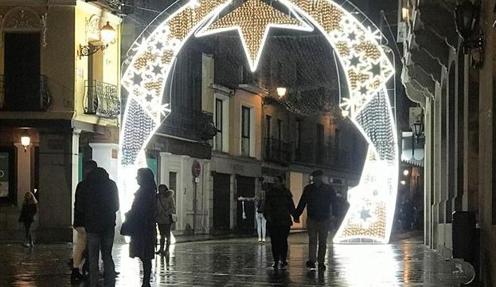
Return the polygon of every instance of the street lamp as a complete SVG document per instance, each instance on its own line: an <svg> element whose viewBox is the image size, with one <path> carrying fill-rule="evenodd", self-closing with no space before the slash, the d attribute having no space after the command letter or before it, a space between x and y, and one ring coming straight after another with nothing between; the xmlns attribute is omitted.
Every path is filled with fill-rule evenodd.
<svg viewBox="0 0 496 287"><path fill-rule="evenodd" d="M287 88L285 87L278 87L276 88L277 94L279 97L280 98L281 98L285 96L287 92Z"/></svg>
<svg viewBox="0 0 496 287"><path fill-rule="evenodd" d="M413 124L413 133L418 143L418 139L422 136L423 132L423 124L421 120L419 119L414 123Z"/></svg>
<svg viewBox="0 0 496 287"><path fill-rule="evenodd" d="M110 25L109 21L107 21L107 22L104 26L100 28L100 39L102 43L103 44L98 44L96 45L91 43L91 42L86 45L79 45L79 47L78 54L80 58L83 56L88 56L92 55L101 50L102 51L107 48L110 44L115 42L116 32L114 28Z"/></svg>

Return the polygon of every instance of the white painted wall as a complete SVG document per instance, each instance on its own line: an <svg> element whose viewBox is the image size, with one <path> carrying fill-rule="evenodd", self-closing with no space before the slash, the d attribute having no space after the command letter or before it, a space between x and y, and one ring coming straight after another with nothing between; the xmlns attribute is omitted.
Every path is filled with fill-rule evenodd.
<svg viewBox="0 0 496 287"><path fill-rule="evenodd" d="M97 162L98 166L104 168L108 172L111 179L117 182L118 170L118 160L117 156L119 147L118 144L108 143L91 143L89 144L92 149L92 159Z"/></svg>

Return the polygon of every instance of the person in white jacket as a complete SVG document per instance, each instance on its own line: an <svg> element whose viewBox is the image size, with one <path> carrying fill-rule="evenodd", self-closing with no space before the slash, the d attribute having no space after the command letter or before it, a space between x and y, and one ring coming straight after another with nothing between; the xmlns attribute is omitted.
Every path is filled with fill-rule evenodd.
<svg viewBox="0 0 496 287"><path fill-rule="evenodd" d="M250 202L250 201L255 203L256 213L255 217L256 221L258 238L258 243L264 243L266 240L266 220L263 214L264 210L265 198L266 191L268 187L268 183L264 183L262 176L259 180L261 187L256 193L254 197L238 197L238 200L244 202Z"/></svg>

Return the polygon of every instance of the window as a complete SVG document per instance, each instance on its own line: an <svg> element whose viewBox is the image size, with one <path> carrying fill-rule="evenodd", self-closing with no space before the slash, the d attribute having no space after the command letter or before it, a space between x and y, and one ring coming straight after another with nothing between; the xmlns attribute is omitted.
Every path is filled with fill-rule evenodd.
<svg viewBox="0 0 496 287"><path fill-rule="evenodd" d="M317 163L321 163L323 162L324 152L324 128L322 124L317 124L316 129L316 161Z"/></svg>
<svg viewBox="0 0 496 287"><path fill-rule="evenodd" d="M278 119L277 122L277 138L279 142L279 144L282 140L282 120Z"/></svg>
<svg viewBox="0 0 496 287"><path fill-rule="evenodd" d="M219 99L216 99L215 106L215 126L217 130L217 133L215 137L214 148L215 150L222 151L223 149L223 101Z"/></svg>
<svg viewBox="0 0 496 287"><path fill-rule="evenodd" d="M36 111L42 109L41 102L41 90L42 84L40 72L40 33L5 33L4 56L4 102L5 108L12 111Z"/></svg>
<svg viewBox="0 0 496 287"><path fill-rule="evenodd" d="M270 115L266 115L266 132L265 136L268 140L271 136L271 120L272 120Z"/></svg>
<svg viewBox="0 0 496 287"><path fill-rule="evenodd" d="M251 109L247 107L243 106L242 107L242 113L241 118L242 116L241 131L241 155L246 156L250 156L250 150L251 148L250 143L250 139L251 125L250 123L251 119L250 112L251 114Z"/></svg>
<svg viewBox="0 0 496 287"><path fill-rule="evenodd" d="M270 154L271 146L271 125L272 119L270 115L266 115L265 120L266 120L265 133L265 150L267 158Z"/></svg>
<svg viewBox="0 0 496 287"><path fill-rule="evenodd" d="M295 147L297 151L299 151L301 147L301 125L301 120L296 120L296 128L295 133L296 131L295 140Z"/></svg>
<svg viewBox="0 0 496 287"><path fill-rule="evenodd" d="M340 135L341 133L339 129L335 129L335 134L334 145L337 152L339 153L340 145Z"/></svg>
<svg viewBox="0 0 496 287"><path fill-rule="evenodd" d="M214 150L224 152L229 152L229 97L225 95L215 93L215 99L213 108L214 114L214 123L217 130L216 135L214 138L213 147Z"/></svg>
<svg viewBox="0 0 496 287"><path fill-rule="evenodd" d="M336 128L335 131L334 145L335 155L336 157L334 158L338 161L341 160L342 155L340 158L341 152L340 148L340 144L341 138L340 140L341 135L341 131L340 130Z"/></svg>
<svg viewBox="0 0 496 287"><path fill-rule="evenodd" d="M14 166L15 166L14 150L11 148L0 148L0 203L16 203L16 199L17 197L15 181L16 181L15 172Z"/></svg>

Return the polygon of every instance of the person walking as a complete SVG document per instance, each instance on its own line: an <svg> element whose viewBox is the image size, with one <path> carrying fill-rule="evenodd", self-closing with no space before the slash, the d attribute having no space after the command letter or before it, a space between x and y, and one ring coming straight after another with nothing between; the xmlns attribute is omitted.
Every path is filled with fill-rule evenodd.
<svg viewBox="0 0 496 287"><path fill-rule="evenodd" d="M157 223L160 234L160 249L155 253L163 256L168 255L171 238L171 227L175 220L175 216L176 210L174 198L174 191L169 189L166 184L161 184L158 188L159 191L157 195L156 214L155 218ZM165 250L164 249L165 238L167 240Z"/></svg>
<svg viewBox="0 0 496 287"><path fill-rule="evenodd" d="M311 269L315 269L316 265L315 264L317 258L319 270L326 270L325 259L327 244L327 240L331 222L332 211L331 210L331 206L336 204L336 197L334 189L329 185L322 182L323 173L321 170L317 170L312 173L313 182L305 187L294 215L295 222L299 223L299 218L306 206L307 207L308 219L307 225L309 240L309 259L306 263L307 268ZM318 256L317 253L317 242L318 244Z"/></svg>
<svg viewBox="0 0 496 287"><path fill-rule="evenodd" d="M255 217L256 221L258 240L259 243L264 243L266 240L266 226L267 222L264 216L264 208L266 191L268 187L268 183L264 183L262 178L260 178L261 188L256 192L255 197L238 197L238 200L244 202L255 202L256 213Z"/></svg>
<svg viewBox="0 0 496 287"><path fill-rule="evenodd" d="M265 200L264 215L267 220L269 230L271 239L271 244L274 263L272 266L275 269L286 269L288 264L287 260L288 244L287 240L292 222L291 216L295 211L294 205L291 192L285 187L283 177L277 176L272 188L267 192Z"/></svg>
<svg viewBox="0 0 496 287"><path fill-rule="evenodd" d="M137 182L140 187L136 193L131 209L126 215L126 221L131 222L132 229L129 253L131 258L138 257L142 262L144 274L142 286L146 287L150 286L152 262L151 262L155 255L156 237L155 217L156 211L156 185L153 173L149 168L140 168L137 173Z"/></svg>
<svg viewBox="0 0 496 287"><path fill-rule="evenodd" d="M22 207L19 219L19 223L20 222L24 224L25 231L25 235L24 246L27 247L33 247L34 245L31 232L31 226L34 221L34 217L37 212L37 206L38 202L33 193L29 191L25 193Z"/></svg>
<svg viewBox="0 0 496 287"><path fill-rule="evenodd" d="M87 236L84 224L84 208L86 195L88 192L88 175L97 168L97 163L92 160L84 162L83 171L84 176L82 181L78 183L75 193L74 212L73 228L76 230L76 238L73 247L72 265L71 282L75 284L85 279L82 264L87 244Z"/></svg>
<svg viewBox="0 0 496 287"><path fill-rule="evenodd" d="M112 252L115 230L116 213L119 209L119 203L118 190L115 182L110 179L108 174L103 168L98 167L88 175L88 188L84 205L84 211L85 227L87 234L89 262L89 271L90 287L97 286L99 277L99 256L101 251L104 270L104 280L105 284L113 283L118 273L115 270L115 265L112 256Z"/></svg>

